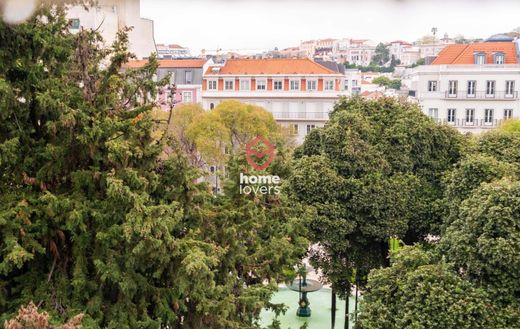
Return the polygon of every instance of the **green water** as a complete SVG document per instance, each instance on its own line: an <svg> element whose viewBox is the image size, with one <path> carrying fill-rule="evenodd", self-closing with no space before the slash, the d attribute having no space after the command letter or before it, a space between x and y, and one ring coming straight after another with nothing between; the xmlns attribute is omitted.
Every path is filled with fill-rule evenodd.
<svg viewBox="0 0 520 329"><path fill-rule="evenodd" d="M280 288L278 292L274 294L271 303L283 303L289 307L285 315L280 315L278 320L280 320L282 329L298 329L308 321L308 329L331 329L331 290L326 288L308 294L312 314L310 318L301 318L296 316L296 311L298 307L298 293L287 288ZM345 301L338 298L336 304L336 318L335 329L343 329L344 325ZM271 324L276 315L273 312L264 310L261 314L261 323L262 327L266 327ZM351 313L354 312L354 298L351 296L349 308ZM350 328L353 328L353 322L350 320Z"/></svg>

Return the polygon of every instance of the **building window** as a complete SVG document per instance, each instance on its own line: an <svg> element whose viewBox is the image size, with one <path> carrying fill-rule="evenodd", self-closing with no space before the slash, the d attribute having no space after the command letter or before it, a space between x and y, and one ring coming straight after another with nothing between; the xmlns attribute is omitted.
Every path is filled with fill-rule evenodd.
<svg viewBox="0 0 520 329"><path fill-rule="evenodd" d="M183 91L182 94L182 101L185 103L191 103L192 101L192 92L190 91Z"/></svg>
<svg viewBox="0 0 520 329"><path fill-rule="evenodd" d="M257 78L256 83L256 89L259 90L266 90L266 81L265 79L259 80Z"/></svg>
<svg viewBox="0 0 520 329"><path fill-rule="evenodd" d="M476 54L475 55L475 64L480 65L486 64L486 55L483 53L478 53Z"/></svg>
<svg viewBox="0 0 520 329"><path fill-rule="evenodd" d="M294 135L297 135L299 130L299 125L297 124L291 124L289 127L289 132Z"/></svg>
<svg viewBox="0 0 520 329"><path fill-rule="evenodd" d="M506 95L508 96L512 96L514 93L514 82L516 81L508 80L510 81L506 81Z"/></svg>
<svg viewBox="0 0 520 329"><path fill-rule="evenodd" d="M208 83L208 90L217 90L217 81L215 80L209 80Z"/></svg>
<svg viewBox="0 0 520 329"><path fill-rule="evenodd" d="M224 85L224 89L227 90L234 90L234 80L226 80Z"/></svg>
<svg viewBox="0 0 520 329"><path fill-rule="evenodd" d="M458 81L454 80L450 80L449 83L449 85L448 94L453 97L454 96L458 95L457 94Z"/></svg>
<svg viewBox="0 0 520 329"><path fill-rule="evenodd" d="M283 90L283 81L281 80L276 80L274 81L273 82L273 89L276 90Z"/></svg>
<svg viewBox="0 0 520 329"><path fill-rule="evenodd" d="M474 111L476 110L472 109L466 109L466 123L471 123L471 125L474 121Z"/></svg>
<svg viewBox="0 0 520 329"><path fill-rule="evenodd" d="M300 88L300 81L298 80L291 80L290 83L290 90L299 90Z"/></svg>
<svg viewBox="0 0 520 329"><path fill-rule="evenodd" d="M215 106L214 103L210 103L210 110L213 110Z"/></svg>
<svg viewBox="0 0 520 329"><path fill-rule="evenodd" d="M484 122L488 124L492 123L493 119L493 109L485 109L485 111Z"/></svg>
<svg viewBox="0 0 520 329"><path fill-rule="evenodd" d="M358 85L358 80L352 80L352 87L357 87Z"/></svg>
<svg viewBox="0 0 520 329"><path fill-rule="evenodd" d="M497 64L504 64L505 58L503 53L495 53L494 56L494 63Z"/></svg>
<svg viewBox="0 0 520 329"><path fill-rule="evenodd" d="M192 71L186 71L185 74L185 82L186 84L190 84L192 83L192 79L193 73Z"/></svg>
<svg viewBox="0 0 520 329"><path fill-rule="evenodd" d="M435 92L437 91L438 83L437 81L428 81L428 92Z"/></svg>
<svg viewBox="0 0 520 329"><path fill-rule="evenodd" d="M429 117L435 119L439 118L438 117L438 109L436 108L430 108L428 114L429 112Z"/></svg>
<svg viewBox="0 0 520 329"><path fill-rule="evenodd" d="M311 130L315 129L315 125L313 124L309 125L307 125L307 133L310 133Z"/></svg>
<svg viewBox="0 0 520 329"><path fill-rule="evenodd" d="M493 80L488 80L486 83L486 96L494 96L495 94L495 81Z"/></svg>
<svg viewBox="0 0 520 329"><path fill-rule="evenodd" d="M512 118L512 114L513 110L511 109L505 109L504 112L504 118L505 120L510 119Z"/></svg>
<svg viewBox="0 0 520 329"><path fill-rule="evenodd" d="M475 97L476 93L476 81L474 80L470 80L469 82L468 80L467 91L467 96L470 97Z"/></svg>
<svg viewBox="0 0 520 329"><path fill-rule="evenodd" d="M80 19L78 18L74 18L69 20L69 27L72 29L79 29L80 27Z"/></svg>
<svg viewBox="0 0 520 329"><path fill-rule="evenodd" d="M316 80L307 80L307 91L316 91L317 87L317 85Z"/></svg>
<svg viewBox="0 0 520 329"><path fill-rule="evenodd" d="M344 80L344 90L348 90L348 80Z"/></svg>
<svg viewBox="0 0 520 329"><path fill-rule="evenodd" d="M456 109L451 108L449 109L448 110L447 121L450 123L454 123L456 119Z"/></svg>
<svg viewBox="0 0 520 329"><path fill-rule="evenodd" d="M324 89L328 91L330 91L334 90L334 80L325 80Z"/></svg>
<svg viewBox="0 0 520 329"><path fill-rule="evenodd" d="M241 79L240 82L240 90L243 91L249 91L250 89L250 80L246 79Z"/></svg>

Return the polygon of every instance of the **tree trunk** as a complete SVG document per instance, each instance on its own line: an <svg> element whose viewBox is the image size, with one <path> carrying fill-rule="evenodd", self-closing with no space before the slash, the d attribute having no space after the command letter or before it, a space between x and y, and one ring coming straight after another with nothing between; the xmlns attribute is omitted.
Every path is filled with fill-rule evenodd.
<svg viewBox="0 0 520 329"><path fill-rule="evenodd" d="M355 306L354 321L357 325L357 320L358 304L358 282L356 282L355 295Z"/></svg>
<svg viewBox="0 0 520 329"><path fill-rule="evenodd" d="M336 294L334 289L332 289L331 300L331 329L333 329L335 328L336 310Z"/></svg>
<svg viewBox="0 0 520 329"><path fill-rule="evenodd" d="M349 329L349 304L350 290L350 286L347 290L346 294L345 307L345 316L344 329Z"/></svg>

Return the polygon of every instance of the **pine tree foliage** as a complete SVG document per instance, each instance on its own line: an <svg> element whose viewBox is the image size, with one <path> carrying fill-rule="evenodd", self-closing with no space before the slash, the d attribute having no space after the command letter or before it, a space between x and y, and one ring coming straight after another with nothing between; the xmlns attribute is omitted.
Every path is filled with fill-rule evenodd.
<svg viewBox="0 0 520 329"><path fill-rule="evenodd" d="M153 132L157 129L151 115L157 85L153 78L158 64L153 57L142 69L122 70L121 66L132 57L125 49L128 41L125 31L121 31L113 45L107 49L100 48L100 37L93 31L83 31L75 35L68 33L68 23L59 7L42 7L34 19L18 26L0 25L0 214L0 323L14 315L18 307L33 301L52 316L62 321L83 312L82 328L253 328L259 312L267 303L283 271L298 261L306 246L295 210L276 202L260 203L250 200L236 208L231 197L224 195L216 199L207 193L207 187L197 182L201 174L191 166L175 139L165 133L159 140ZM167 145L171 156L165 157L163 151Z"/></svg>

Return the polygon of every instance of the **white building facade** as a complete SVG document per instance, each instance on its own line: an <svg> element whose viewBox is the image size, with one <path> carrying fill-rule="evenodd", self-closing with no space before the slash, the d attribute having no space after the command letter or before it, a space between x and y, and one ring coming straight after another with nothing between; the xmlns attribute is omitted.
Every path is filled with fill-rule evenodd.
<svg viewBox="0 0 520 329"><path fill-rule="evenodd" d="M67 11L67 17L70 21L70 29L72 32L79 31L81 28L97 30L102 36L106 46L112 44L116 37L118 31L126 27L133 28L128 32L129 40L129 51L133 53L140 59L149 57L151 53L156 53L156 48L154 38L154 29L153 20L140 17L140 0L99 0L95 5L86 9L81 5L72 6Z"/></svg>
<svg viewBox="0 0 520 329"><path fill-rule="evenodd" d="M308 59L240 59L238 60L229 60L221 66L209 67L203 77L202 94L202 104L205 109L210 110L223 101L232 99L259 106L272 113L275 120L294 134L295 140L298 144L302 143L306 134L316 127L322 127L329 118L329 115L340 95L346 94L343 87L344 75L333 71Z"/></svg>
<svg viewBox="0 0 520 329"><path fill-rule="evenodd" d="M408 77L408 86L420 104L424 113L440 123L445 123L453 126L462 132L478 133L499 126L504 120L513 119L520 119L520 102L518 92L520 84L520 65L518 59L519 43L509 42L493 42L467 45L458 45L441 52L432 65L426 65L415 68Z"/></svg>

